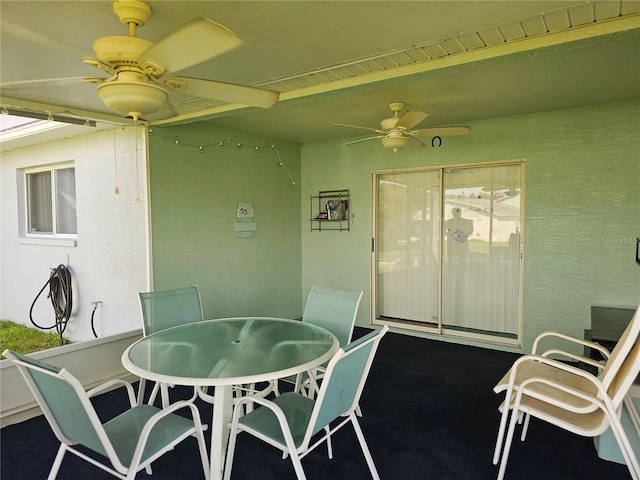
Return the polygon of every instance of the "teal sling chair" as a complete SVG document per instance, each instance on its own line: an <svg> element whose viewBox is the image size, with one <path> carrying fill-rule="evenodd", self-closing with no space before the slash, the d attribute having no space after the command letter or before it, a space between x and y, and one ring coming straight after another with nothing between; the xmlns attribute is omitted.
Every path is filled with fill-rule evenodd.
<svg viewBox="0 0 640 480"><path fill-rule="evenodd" d="M291 458L298 480L306 479L300 460L326 440L330 459L332 455L330 437L343 426L351 422L373 479L379 480L379 476L366 442L356 414L356 409L380 341L389 329L386 325L339 349L328 365L317 396L311 398L298 392L283 393L273 400L250 396L241 398L239 405L245 402L254 402L259 405L250 413L243 415L240 409L235 409L233 417L224 474L224 480L230 480L237 435L241 432L246 432L281 450ZM312 440L323 430L323 435L312 444Z"/></svg>
<svg viewBox="0 0 640 480"><path fill-rule="evenodd" d="M363 291L353 291L341 290L314 285L309 293L303 314L302 321L316 325L324 328L336 336L340 346L347 345L351 340L358 310L363 295ZM327 365L317 368L310 374L301 374L280 380L294 384L293 391L299 391L306 390L308 396L313 396L317 385L316 380L321 378ZM275 384L276 393L280 392Z"/></svg>
<svg viewBox="0 0 640 480"><path fill-rule="evenodd" d="M204 317L201 303L201 299L198 287L194 286L161 291L141 292L139 293L143 322L143 335L147 336L158 331L176 326L203 321ZM148 403L153 404L159 389L160 390L163 406L167 406L169 402L168 385L156 383L149 398ZM138 404L143 403L146 384L146 380L142 377L139 382L138 397Z"/></svg>

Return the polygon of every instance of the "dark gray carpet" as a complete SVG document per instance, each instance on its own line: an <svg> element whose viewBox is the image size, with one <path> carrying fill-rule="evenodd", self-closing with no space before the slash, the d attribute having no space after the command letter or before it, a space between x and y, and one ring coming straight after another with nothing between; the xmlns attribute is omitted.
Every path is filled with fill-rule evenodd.
<svg viewBox="0 0 640 480"><path fill-rule="evenodd" d="M495 478L498 470L491 462L499 418L497 408L501 400L491 389L518 356L513 354L390 333L383 338L361 401L364 416L361 423L381 478L385 480L464 479L478 480ZM581 480L598 479L630 479L626 466L599 459L591 438L582 438L534 419L531 423L526 443L515 439L507 471L507 479ZM43 416L1 429L1 480L46 479L59 445ZM334 436L334 460L329 460L323 445L302 460L308 480L358 480L371 478L351 426L347 426ZM282 459L279 451L242 433L238 439L232 478L239 480L280 480L296 478L290 460ZM197 455L195 440L189 439L154 463L152 478L141 471L136 478L172 479L204 479ZM114 477L68 453L61 467L58 479L109 479ZM95 398L97 411L107 419L126 407L125 395L120 390ZM172 400L189 394L189 389L174 388L171 392ZM210 419L212 407L203 403L200 409L206 422ZM356 337L367 331L356 328Z"/></svg>

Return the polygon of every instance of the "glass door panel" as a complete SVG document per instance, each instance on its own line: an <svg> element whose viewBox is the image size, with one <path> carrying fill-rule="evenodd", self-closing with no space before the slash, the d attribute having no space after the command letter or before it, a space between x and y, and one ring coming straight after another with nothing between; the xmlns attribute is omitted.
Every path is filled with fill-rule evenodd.
<svg viewBox="0 0 640 480"><path fill-rule="evenodd" d="M381 174L377 178L377 233L376 237L377 303L377 315L383 317L421 323L438 323L439 306L440 206L439 170Z"/></svg>
<svg viewBox="0 0 640 480"><path fill-rule="evenodd" d="M443 287L442 323L444 327L458 330L515 336L518 330L520 243L520 165L498 165L491 166L451 169L444 170L444 211L443 234L445 255L442 267Z"/></svg>

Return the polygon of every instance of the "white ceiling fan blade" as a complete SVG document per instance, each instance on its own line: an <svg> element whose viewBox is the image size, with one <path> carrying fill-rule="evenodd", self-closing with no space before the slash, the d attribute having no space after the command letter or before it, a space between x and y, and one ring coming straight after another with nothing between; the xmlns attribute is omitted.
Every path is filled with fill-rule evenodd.
<svg viewBox="0 0 640 480"><path fill-rule="evenodd" d="M410 136L406 137L410 138L410 142L407 146L407 148L419 148L425 145L423 141L416 137Z"/></svg>
<svg viewBox="0 0 640 480"><path fill-rule="evenodd" d="M166 80L166 85L179 91L194 96L250 106L269 108L279 100L279 93L261 89L239 85L201 79L197 79L185 77L172 77Z"/></svg>
<svg viewBox="0 0 640 480"><path fill-rule="evenodd" d="M385 131L373 128L367 127L359 126L344 124L333 124L333 126L338 126L351 128L355 128L372 131L379 133L386 133ZM379 138L377 137L371 137L374 138Z"/></svg>
<svg viewBox="0 0 640 480"><path fill-rule="evenodd" d="M369 137L362 139L357 140L345 143L342 145L350 145L359 143L367 141L377 139L381 139L385 137L383 136L375 136L373 137Z"/></svg>
<svg viewBox="0 0 640 480"><path fill-rule="evenodd" d="M161 67L155 75L161 75L165 73L176 72L218 56L242 45L242 41L236 37L234 33L223 26L205 18L199 18L168 35L145 51L137 60L144 70L149 66L152 70L156 67Z"/></svg>
<svg viewBox="0 0 640 480"><path fill-rule="evenodd" d="M62 77L60 78L38 79L16 81L4 82L0 84L0 91L5 90L24 90L37 88L41 88L44 86L68 85L69 84L83 81L86 77Z"/></svg>
<svg viewBox="0 0 640 480"><path fill-rule="evenodd" d="M88 49L53 39L36 32L32 31L20 26L7 23L3 23L2 28L3 34L8 34L22 41L28 42L53 51L61 53L70 57L82 60L93 55L92 51Z"/></svg>
<svg viewBox="0 0 640 480"><path fill-rule="evenodd" d="M429 114L419 111L411 111L411 110L404 113L400 118L396 125L396 128L403 128L407 130L410 130L424 120Z"/></svg>
<svg viewBox="0 0 640 480"><path fill-rule="evenodd" d="M468 135L470 131L470 128L466 126L456 126L452 127L438 127L422 129L417 130L418 134L422 135L431 136L455 136Z"/></svg>

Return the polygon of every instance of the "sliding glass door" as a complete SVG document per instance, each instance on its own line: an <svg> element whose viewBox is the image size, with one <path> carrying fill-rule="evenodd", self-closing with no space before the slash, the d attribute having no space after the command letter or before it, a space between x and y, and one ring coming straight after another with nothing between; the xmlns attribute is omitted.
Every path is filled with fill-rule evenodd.
<svg viewBox="0 0 640 480"><path fill-rule="evenodd" d="M373 231L372 256L374 294L372 298L376 322L395 324L402 327L452 335L491 337L504 341L517 341L520 327L522 192L522 162L385 172L373 172L373 186L375 211Z"/></svg>

